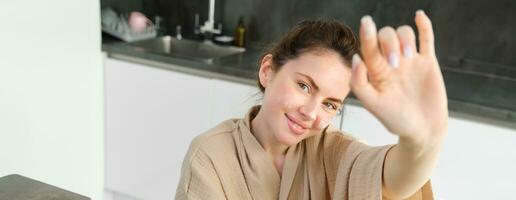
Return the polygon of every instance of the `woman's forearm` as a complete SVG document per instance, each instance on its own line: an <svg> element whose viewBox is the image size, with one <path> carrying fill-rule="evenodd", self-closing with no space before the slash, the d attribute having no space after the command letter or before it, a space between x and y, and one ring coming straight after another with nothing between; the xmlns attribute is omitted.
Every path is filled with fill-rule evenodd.
<svg viewBox="0 0 516 200"><path fill-rule="evenodd" d="M423 186L428 181L435 166L446 133L442 133L438 134L433 134L435 137L422 143L413 141L409 139L400 138L399 143L390 149L386 156L384 164L382 186L383 184L383 194L387 197L394 199L404 199L409 197Z"/></svg>

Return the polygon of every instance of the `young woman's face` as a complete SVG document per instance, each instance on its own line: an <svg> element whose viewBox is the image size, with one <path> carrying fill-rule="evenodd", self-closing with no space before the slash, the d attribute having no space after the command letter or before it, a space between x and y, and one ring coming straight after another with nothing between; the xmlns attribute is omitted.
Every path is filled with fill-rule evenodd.
<svg viewBox="0 0 516 200"><path fill-rule="evenodd" d="M343 101L350 91L349 83L351 79L351 70L343 61L339 54L333 51L326 51L308 52L301 54L298 58L287 61L279 71L275 72L271 70L272 63L271 56L265 57L260 70L260 82L265 88L263 103L260 110L266 122L267 129L273 133L278 142L288 145L293 145L308 137L321 133L342 106Z"/></svg>

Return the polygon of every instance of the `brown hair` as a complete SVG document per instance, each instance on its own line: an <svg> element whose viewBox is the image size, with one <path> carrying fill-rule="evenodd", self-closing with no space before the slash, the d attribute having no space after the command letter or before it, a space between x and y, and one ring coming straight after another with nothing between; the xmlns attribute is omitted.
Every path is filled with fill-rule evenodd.
<svg viewBox="0 0 516 200"><path fill-rule="evenodd" d="M308 20L302 21L284 35L279 43L273 44L269 50L265 51L261 58L262 58L268 54L272 54L273 71L277 72L289 60L297 58L303 53L311 51L330 50L337 52L342 57L344 62L349 66L351 63L352 56L359 51L359 42L352 30L347 26L335 20L320 19L318 20ZM258 86L263 93L265 89L261 84L258 77Z"/></svg>

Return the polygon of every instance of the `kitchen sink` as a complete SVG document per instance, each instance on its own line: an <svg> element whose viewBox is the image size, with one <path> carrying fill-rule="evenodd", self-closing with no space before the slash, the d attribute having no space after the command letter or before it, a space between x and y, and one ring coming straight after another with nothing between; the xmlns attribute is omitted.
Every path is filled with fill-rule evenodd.
<svg viewBox="0 0 516 200"><path fill-rule="evenodd" d="M237 47L229 46L223 46L215 44L211 42L207 42L184 39L179 40L173 37L169 36L165 36L156 38L138 41L127 43L127 45L134 47L136 50L166 55L174 57L183 58L205 62L209 63L213 62L213 59L219 58L236 54L244 52L246 49Z"/></svg>

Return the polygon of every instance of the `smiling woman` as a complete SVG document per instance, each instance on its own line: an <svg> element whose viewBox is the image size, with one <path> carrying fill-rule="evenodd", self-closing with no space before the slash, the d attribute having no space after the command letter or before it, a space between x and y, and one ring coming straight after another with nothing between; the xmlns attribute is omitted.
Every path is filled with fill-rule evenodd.
<svg viewBox="0 0 516 200"><path fill-rule="evenodd" d="M273 68L273 55L266 55L263 59L260 71L260 83L265 88L263 103L259 112L252 122L253 133L258 139L265 150L274 155L278 155L285 151L288 147L297 143L304 139L321 133L341 107L344 99L350 91L349 83L351 76L351 68L346 66L339 54L331 50L324 49L319 49L302 53L284 64L280 70ZM277 170L282 170L280 165Z"/></svg>
<svg viewBox="0 0 516 200"><path fill-rule="evenodd" d="M437 157L442 140L446 134L447 116L445 91L437 62L433 53L433 35L430 21L421 10L415 18L422 39L420 52L415 51L415 37L412 29L405 26L398 29L397 33L387 27L377 33L371 17L362 18L360 40L364 62L358 56L359 42L349 27L332 20L316 20L300 22L261 58L258 85L264 94L262 105L253 106L243 119L228 120L194 139L184 160L181 179L176 192L176 199L379 199L433 199L429 178ZM338 113L351 90L367 108L394 134L399 136L399 144L374 147L365 145L330 125L330 119ZM434 98L422 98L422 89L433 90ZM411 111L398 112L408 106Z"/></svg>

